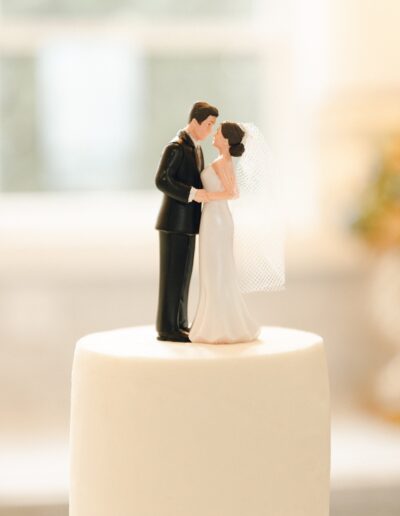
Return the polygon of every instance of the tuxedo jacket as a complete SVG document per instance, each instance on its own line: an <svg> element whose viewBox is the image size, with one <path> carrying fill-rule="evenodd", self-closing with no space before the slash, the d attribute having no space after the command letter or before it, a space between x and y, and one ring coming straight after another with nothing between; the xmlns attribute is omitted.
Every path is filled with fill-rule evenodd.
<svg viewBox="0 0 400 516"><path fill-rule="evenodd" d="M156 187L164 193L163 199L155 227L159 230L189 234L198 234L199 230L202 204L195 201L188 202L189 195L192 187L202 188L200 173L204 166L204 158L201 151L201 162L200 171L197 165L194 144L190 136L183 130L164 148L155 179Z"/></svg>

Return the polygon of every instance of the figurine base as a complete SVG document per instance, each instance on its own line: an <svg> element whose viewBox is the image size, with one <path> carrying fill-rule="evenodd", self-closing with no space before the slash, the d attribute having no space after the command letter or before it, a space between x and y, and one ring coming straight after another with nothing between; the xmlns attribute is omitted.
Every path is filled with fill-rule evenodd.
<svg viewBox="0 0 400 516"><path fill-rule="evenodd" d="M207 344L164 342L157 340L154 326L121 329L89 335L78 341L75 351L72 375L70 446L70 516L263 516L267 514L285 516L327 516L329 512L330 422L328 373L322 339L317 335L292 329L264 327L258 341L240 344Z"/></svg>

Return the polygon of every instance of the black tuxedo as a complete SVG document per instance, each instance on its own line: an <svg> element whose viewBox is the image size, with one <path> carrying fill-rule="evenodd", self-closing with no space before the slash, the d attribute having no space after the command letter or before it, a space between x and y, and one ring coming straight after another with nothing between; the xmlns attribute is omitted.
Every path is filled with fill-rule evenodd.
<svg viewBox="0 0 400 516"><path fill-rule="evenodd" d="M201 167L197 167L195 149L192 139L185 131L181 131L164 149L159 165L155 180L156 185L164 194L162 203L158 216L155 228L159 230L160 244L160 270L158 306L156 328L160 336L171 335L188 326L187 307L190 280L192 272L195 247L195 236L199 231L201 215L201 204L195 201L188 202L191 187L202 188L200 172L204 167L204 159L201 151Z"/></svg>
<svg viewBox="0 0 400 516"><path fill-rule="evenodd" d="M185 131L180 131L175 139L170 142L164 149L156 177L156 186L165 194L156 224L156 229L161 230L189 234L198 234L201 215L201 204L196 202L187 203L191 187L202 188L200 172L204 168L204 162L203 155L200 171L197 166L193 141Z"/></svg>

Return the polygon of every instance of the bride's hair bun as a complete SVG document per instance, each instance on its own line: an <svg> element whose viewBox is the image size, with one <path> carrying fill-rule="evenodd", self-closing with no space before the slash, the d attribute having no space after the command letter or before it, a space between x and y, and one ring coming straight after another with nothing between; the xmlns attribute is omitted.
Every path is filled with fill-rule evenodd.
<svg viewBox="0 0 400 516"><path fill-rule="evenodd" d="M243 144L241 143L236 143L238 144L230 145L229 148L229 152L231 156L237 157L241 156L244 152L245 148Z"/></svg>
<svg viewBox="0 0 400 516"><path fill-rule="evenodd" d="M225 121L221 125L221 131L224 138L228 139L229 145L229 152L231 156L237 157L241 156L244 152L245 148L242 142L245 133L238 123Z"/></svg>

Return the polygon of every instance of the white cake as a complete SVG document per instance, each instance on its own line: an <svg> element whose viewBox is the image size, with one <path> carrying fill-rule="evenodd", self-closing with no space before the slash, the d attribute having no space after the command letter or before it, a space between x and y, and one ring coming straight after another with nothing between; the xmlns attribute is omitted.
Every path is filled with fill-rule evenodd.
<svg viewBox="0 0 400 516"><path fill-rule="evenodd" d="M264 327L259 341L243 344L206 344L162 342L157 340L154 327L135 327L88 335L77 342L73 364L70 439L70 516L327 516L329 511L330 435L329 383L323 341L318 335L292 329Z"/></svg>

